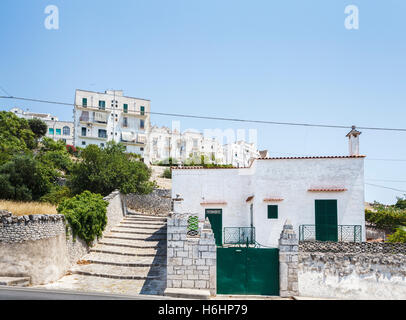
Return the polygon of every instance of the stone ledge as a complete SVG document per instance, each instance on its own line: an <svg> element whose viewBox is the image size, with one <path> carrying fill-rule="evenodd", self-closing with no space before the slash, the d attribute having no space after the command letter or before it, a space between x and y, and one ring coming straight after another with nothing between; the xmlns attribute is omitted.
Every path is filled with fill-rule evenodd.
<svg viewBox="0 0 406 320"><path fill-rule="evenodd" d="M210 297L210 291L208 290L191 289L179 288L166 288L164 292L164 296L165 296L188 299L193 299L208 300Z"/></svg>

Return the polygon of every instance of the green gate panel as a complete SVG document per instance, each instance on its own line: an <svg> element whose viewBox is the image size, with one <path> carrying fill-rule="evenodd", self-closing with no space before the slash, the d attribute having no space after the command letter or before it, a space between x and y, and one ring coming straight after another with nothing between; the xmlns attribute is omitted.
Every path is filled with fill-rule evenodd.
<svg viewBox="0 0 406 320"><path fill-rule="evenodd" d="M217 248L217 294L245 294L246 289L245 286L246 278L245 280L246 270L246 253L245 248Z"/></svg>
<svg viewBox="0 0 406 320"><path fill-rule="evenodd" d="M338 241L338 233L337 210L337 200L315 200L315 222L316 236L316 240L323 241Z"/></svg>
<svg viewBox="0 0 406 320"><path fill-rule="evenodd" d="M247 295L279 295L279 249L275 248L264 249L260 248L234 247L229 248L217 248L217 294L224 294Z"/></svg>
<svg viewBox="0 0 406 320"><path fill-rule="evenodd" d="M279 295L279 249L249 248L247 250L247 285L246 294L251 295Z"/></svg>
<svg viewBox="0 0 406 320"><path fill-rule="evenodd" d="M222 209L206 209L205 212L205 217L207 217L208 218L212 228L214 234L215 240L215 242L217 246L221 246L222 244Z"/></svg>

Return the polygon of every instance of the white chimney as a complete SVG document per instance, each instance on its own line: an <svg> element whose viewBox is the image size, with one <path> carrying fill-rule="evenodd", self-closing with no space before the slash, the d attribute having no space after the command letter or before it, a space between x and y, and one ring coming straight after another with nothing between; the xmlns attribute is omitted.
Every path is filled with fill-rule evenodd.
<svg viewBox="0 0 406 320"><path fill-rule="evenodd" d="M359 131L357 131L355 126L353 124L352 129L352 130L345 136L349 138L349 155L352 156L359 156L359 135L362 133Z"/></svg>

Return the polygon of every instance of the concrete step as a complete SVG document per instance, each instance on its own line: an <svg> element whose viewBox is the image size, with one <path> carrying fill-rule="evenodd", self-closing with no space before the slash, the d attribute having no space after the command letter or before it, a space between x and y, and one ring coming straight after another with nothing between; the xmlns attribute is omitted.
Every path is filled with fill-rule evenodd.
<svg viewBox="0 0 406 320"><path fill-rule="evenodd" d="M166 222L154 221L137 220L127 219L123 219L121 222L121 224L132 225L143 225L147 226L156 227L158 228L163 227L167 225Z"/></svg>
<svg viewBox="0 0 406 320"><path fill-rule="evenodd" d="M143 241L159 241L163 240L166 241L166 235L158 235L158 236L147 234L134 234L123 232L111 232L107 235L103 237L109 239L123 239Z"/></svg>
<svg viewBox="0 0 406 320"><path fill-rule="evenodd" d="M210 298L210 291L208 290L193 289L177 288L166 288L164 292L165 297L166 296L180 298L189 299L193 299L206 300Z"/></svg>
<svg viewBox="0 0 406 320"><path fill-rule="evenodd" d="M112 229L111 228L111 232L120 233L136 234L153 235L159 235L159 236L167 234L166 229L156 229L136 228L131 228L119 226L117 226Z"/></svg>
<svg viewBox="0 0 406 320"><path fill-rule="evenodd" d="M127 216L123 219L125 220L132 221L141 221L158 222L166 222L167 220L167 218L163 217L159 217L144 215L138 215L132 214L134 215Z"/></svg>
<svg viewBox="0 0 406 320"><path fill-rule="evenodd" d="M72 275L66 276L55 282L46 285L46 289L75 291L80 292L97 292L95 293L104 292L110 294L139 295L137 294L148 295L162 295L166 287L166 281L158 279L146 279L136 280L122 279L124 280L116 279L111 279L85 275L73 274Z"/></svg>
<svg viewBox="0 0 406 320"><path fill-rule="evenodd" d="M167 226L165 225L154 225L146 224L128 223L121 223L115 226L115 227L131 229L141 229L156 230L154 231L161 230L165 232L166 232L167 228Z"/></svg>
<svg viewBox="0 0 406 320"><path fill-rule="evenodd" d="M93 264L77 265L73 266L70 270L73 274L92 276L115 279L140 280L159 280L166 281L166 267L159 267L155 266L151 267L131 267L108 265L95 264L91 263Z"/></svg>
<svg viewBox="0 0 406 320"><path fill-rule="evenodd" d="M5 286L12 286L25 287L29 286L31 281L30 277L1 277L0 275L0 285Z"/></svg>
<svg viewBox="0 0 406 320"><path fill-rule="evenodd" d="M106 253L92 252L83 256L82 260L91 262L95 264L110 265L128 267L142 267L161 266L166 268L166 256L138 256L120 255L113 253Z"/></svg>
<svg viewBox="0 0 406 320"><path fill-rule="evenodd" d="M166 247L150 248L138 248L122 246L116 246L101 244L99 243L94 247L90 249L90 252L108 253L120 255L137 256L166 256Z"/></svg>
<svg viewBox="0 0 406 320"><path fill-rule="evenodd" d="M99 245L103 245L113 247L133 248L146 249L161 248L165 247L166 249L166 241L160 241L154 240L156 241L133 240L125 238L109 238L103 237L103 239L98 242Z"/></svg>

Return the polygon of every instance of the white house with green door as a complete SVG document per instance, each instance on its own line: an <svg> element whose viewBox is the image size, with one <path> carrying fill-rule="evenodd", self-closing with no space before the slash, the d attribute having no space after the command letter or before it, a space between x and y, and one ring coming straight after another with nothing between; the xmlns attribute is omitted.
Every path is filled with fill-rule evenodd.
<svg viewBox="0 0 406 320"><path fill-rule="evenodd" d="M248 168L213 168L191 167L174 167L172 173L172 191L175 212L196 214L202 220L208 217L211 222L217 245L230 244L244 241L255 242L265 246L276 247L285 221L289 218L300 240L343 241L365 241L364 186L364 156L359 154L359 131L354 128L346 135L349 139L349 155L333 156L256 158Z"/></svg>

